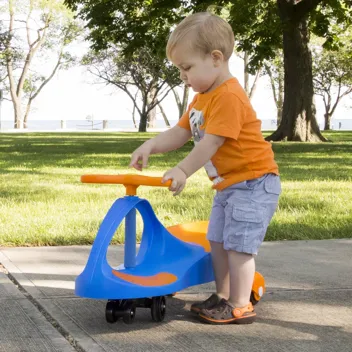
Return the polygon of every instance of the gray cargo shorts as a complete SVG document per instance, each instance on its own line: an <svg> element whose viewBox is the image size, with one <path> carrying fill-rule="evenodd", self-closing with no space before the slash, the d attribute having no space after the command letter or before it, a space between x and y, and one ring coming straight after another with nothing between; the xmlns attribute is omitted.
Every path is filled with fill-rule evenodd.
<svg viewBox="0 0 352 352"><path fill-rule="evenodd" d="M207 239L214 242L223 243L224 249L245 253L253 254L257 254L260 246L264 239L267 228L273 216L278 204L279 196L281 192L281 185L279 176L270 173L258 178L234 184L222 190L217 192L214 198L207 234Z"/></svg>

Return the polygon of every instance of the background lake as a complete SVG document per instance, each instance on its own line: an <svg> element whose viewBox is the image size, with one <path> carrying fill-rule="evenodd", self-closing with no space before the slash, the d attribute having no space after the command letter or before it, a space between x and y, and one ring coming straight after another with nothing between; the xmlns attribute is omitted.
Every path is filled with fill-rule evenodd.
<svg viewBox="0 0 352 352"><path fill-rule="evenodd" d="M65 128L66 130L85 131L103 130L103 120L94 120L93 122L85 120L64 120ZM51 131L62 130L61 120L29 120L28 123L27 130L32 131ZM107 120L107 125L106 130L110 130L123 131L136 130L133 124L132 120ZM352 130L352 119L334 119L332 122L332 130ZM263 119L262 122L262 130L266 130L268 131L276 129L276 120ZM0 131L4 132L14 130L13 121L7 120L2 120L1 122ZM167 124L162 120L156 120L156 130L165 129ZM177 123L177 120L170 120L170 125L173 126ZM319 122L320 129L323 129L323 124ZM137 127L139 123L137 120Z"/></svg>

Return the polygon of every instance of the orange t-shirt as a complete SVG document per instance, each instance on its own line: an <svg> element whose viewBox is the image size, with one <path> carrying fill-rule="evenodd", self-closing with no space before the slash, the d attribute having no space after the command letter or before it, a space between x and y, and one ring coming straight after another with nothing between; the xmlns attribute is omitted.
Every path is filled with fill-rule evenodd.
<svg viewBox="0 0 352 352"><path fill-rule="evenodd" d="M267 173L273 173L278 175L278 169L270 143L264 140L261 131L261 122L257 117L244 90L235 78L231 78L209 93L197 94L194 98L187 111L178 122L178 126L192 131L194 142L198 142L203 138L205 133L226 137L225 141L208 163L204 166L209 177L213 182L215 189L220 190L236 183L260 177Z"/></svg>

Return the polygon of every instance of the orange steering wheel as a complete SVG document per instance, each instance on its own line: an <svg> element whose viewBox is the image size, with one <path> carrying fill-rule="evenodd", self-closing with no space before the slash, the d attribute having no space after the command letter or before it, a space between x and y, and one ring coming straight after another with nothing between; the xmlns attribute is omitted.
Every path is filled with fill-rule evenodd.
<svg viewBox="0 0 352 352"><path fill-rule="evenodd" d="M136 195L136 191L138 187L142 185L148 186L165 187L169 187L173 181L169 180L165 183L161 183L163 177L154 177L138 175L128 174L123 175L81 175L81 182L86 183L92 183L115 184L121 184L125 186L126 190L126 195L132 196Z"/></svg>

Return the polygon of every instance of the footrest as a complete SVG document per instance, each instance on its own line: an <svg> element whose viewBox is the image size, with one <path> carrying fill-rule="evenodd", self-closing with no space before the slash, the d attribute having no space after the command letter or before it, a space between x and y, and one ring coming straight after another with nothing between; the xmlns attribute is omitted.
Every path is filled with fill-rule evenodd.
<svg viewBox="0 0 352 352"><path fill-rule="evenodd" d="M123 280L137 285L149 287L163 286L171 284L175 282L179 278L173 274L165 272L163 272L150 276L144 276L134 275L118 271L119 270L112 270L113 275Z"/></svg>

